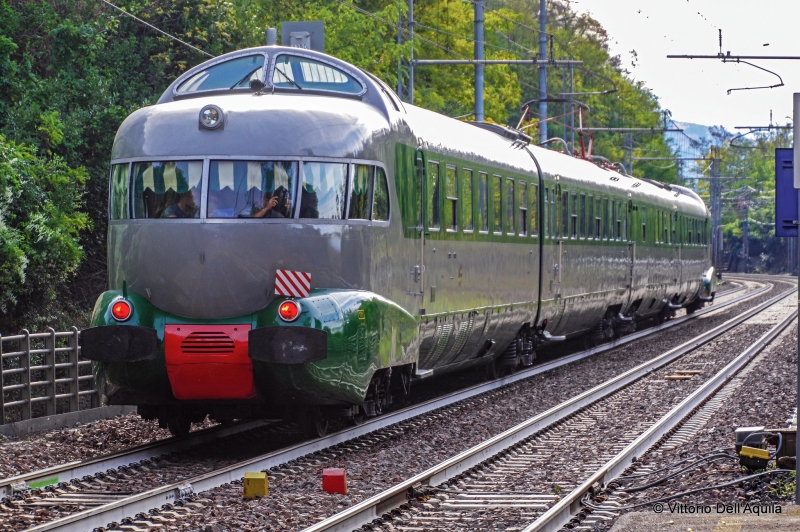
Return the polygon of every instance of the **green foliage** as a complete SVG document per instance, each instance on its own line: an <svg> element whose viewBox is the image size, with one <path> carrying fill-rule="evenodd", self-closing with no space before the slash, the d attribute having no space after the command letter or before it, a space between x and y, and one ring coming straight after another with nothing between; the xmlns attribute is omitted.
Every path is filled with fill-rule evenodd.
<svg viewBox="0 0 800 532"><path fill-rule="evenodd" d="M84 258L71 282L59 286L54 277L50 291L86 310L106 287L105 250L109 156L117 127L132 110L154 103L172 79L209 58L94 0L1 0L0 5L0 108L4 112L0 132L17 151L21 149L41 165L58 165L66 173L68 168L85 178L85 195L80 196L81 184L73 191L88 219L71 227L79 236ZM400 63L413 55L407 33L397 42L398 23L407 19L407 0L307 0L116 0L117 6L214 56L263 43L265 28L279 27L282 21L324 20L327 52L370 72L396 87ZM621 126L658 126L662 117L657 98L642 84L635 82L608 51L608 34L592 17L575 15L566 0L548 2L553 58L584 60L583 70L575 70L574 92L597 92L610 88L609 77L618 88L617 94L577 96L592 109L586 118L588 125ZM473 57L473 3L454 0L416 0L414 54L416 58L469 58ZM496 0L487 3L485 38L487 59L535 57L538 43L537 22L539 0ZM474 105L473 66L421 66L416 69L415 104L449 115L471 119ZM538 70L534 67L486 66L485 113L488 121L517 124L522 103L538 97ZM22 301L12 286L33 279L29 255L3 210L4 261L9 265L0 275L0 286L8 323L31 326L30 316L22 311ZM622 159L621 136L596 132L593 152L613 160ZM672 150L658 134L634 138L635 155L668 155ZM675 180L675 170L640 164L635 173L667 181ZM577 126L577 119L565 116L550 122L550 136L570 137L569 125ZM564 91L565 71L549 68L548 91L556 96ZM551 103L549 115L569 113L570 109ZM75 271L76 262L70 263L63 271ZM536 134L535 122L529 132Z"/></svg>
<svg viewBox="0 0 800 532"><path fill-rule="evenodd" d="M775 149L781 147L791 147L793 143L790 130L774 130L737 139L733 134L720 127L711 128L711 137L703 143L702 152L708 159L717 158L716 172L722 179L722 210L721 219L725 256L729 271L752 271L770 273L787 271L787 248L785 240L775 237L774 201L775 195ZM698 186L701 196L710 204L709 180L701 179ZM711 167L706 160L700 169L706 178L711 176ZM746 224L748 229L748 257L744 257L744 230Z"/></svg>
<svg viewBox="0 0 800 532"><path fill-rule="evenodd" d="M74 273L82 257L82 250L78 243L78 231L89 228L88 216L78 211L86 176L85 170L69 168L61 159L39 157L27 146L10 142L0 135L0 331L8 332L14 325L14 316L24 316L38 322L37 316L46 316L57 306L56 289Z"/></svg>

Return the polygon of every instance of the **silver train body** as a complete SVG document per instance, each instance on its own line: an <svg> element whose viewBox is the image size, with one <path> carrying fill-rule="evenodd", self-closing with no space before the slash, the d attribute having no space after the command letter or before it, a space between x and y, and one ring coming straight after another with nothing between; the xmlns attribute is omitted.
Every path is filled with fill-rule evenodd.
<svg viewBox="0 0 800 532"><path fill-rule="evenodd" d="M110 218L108 237L110 288L135 293L164 313L204 323L255 313L282 298L274 291L277 270L309 272L312 290L366 292L393 303L415 321L413 333L402 340L377 338L391 343L391 353L372 366L373 373L383 367L409 367L413 378L501 359L529 365L537 347L554 338L587 335L601 339L645 319L663 319L682 306L692 311L713 298L714 284L708 249L708 210L699 197L688 189L634 178L584 160L530 145L513 130L479 127L400 102L384 84L359 69L321 53L280 47L260 47L228 54L190 70L169 87L157 104L133 112L120 127L113 147L112 166L129 170L126 186L133 194L136 163L193 161L197 195L195 218L136 217L134 200L117 198L113 171L110 201L119 211ZM283 218L211 217L212 179L222 179L220 168L231 162L283 162L295 170L294 212ZM316 162L343 164L348 177L340 201L345 219L303 218L304 181ZM181 89L213 66L256 56L264 58L254 84L229 90ZM351 218L354 180L359 168L377 168L388 181L388 214ZM340 73L330 79L356 81L345 94L331 89L331 84L299 86L303 67L310 82L328 74L308 74L308 64ZM292 66L301 66L290 83L277 68ZM212 107L212 129L201 122ZM394 334L391 325L380 334Z"/></svg>

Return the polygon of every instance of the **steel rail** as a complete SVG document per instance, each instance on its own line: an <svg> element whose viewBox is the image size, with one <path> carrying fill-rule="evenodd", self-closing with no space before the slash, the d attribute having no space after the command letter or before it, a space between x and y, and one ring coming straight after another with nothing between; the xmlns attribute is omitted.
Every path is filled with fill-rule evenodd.
<svg viewBox="0 0 800 532"><path fill-rule="evenodd" d="M302 532L350 532L380 517L387 511L407 501L407 493L415 487L426 485L438 485L470 469L551 425L568 417L603 398L612 394L644 376L726 333L748 319L797 291L795 287L698 336L694 339L670 350L657 357L619 375L548 410L449 459L345 510L307 528Z"/></svg>
<svg viewBox="0 0 800 532"><path fill-rule="evenodd" d="M0 496L8 496L26 488L36 488L97 474L112 469L152 458L265 425L265 420L239 423L228 427L218 427L193 433L184 437L158 441L111 454L54 466L44 469L0 480ZM624 337L603 345L524 370L498 380L469 387L454 393L391 413L378 419L382 421L379 425L375 420L362 425L372 431L409 419L405 415L413 412L415 408L420 410L414 415L420 415L479 394L484 393L556 368L621 346L653 333L678 325L692 318L723 309L728 306L759 295L771 287L766 286L717 305L700 310L692 316L686 316ZM727 296L743 290L746 286L741 286L722 294Z"/></svg>
<svg viewBox="0 0 800 532"><path fill-rule="evenodd" d="M0 479L0 496L7 496L26 488L35 488L96 474L111 469L160 456L238 433L268 425L272 421L262 420L235 423L227 426L216 426L205 430L197 431L186 436L157 441L125 450L79 461L75 461L12 477Z"/></svg>
<svg viewBox="0 0 800 532"><path fill-rule="evenodd" d="M581 498L597 483L605 485L611 480L621 475L630 465L636 456L640 456L715 394L727 381L789 326L799 316L796 308L791 314L761 337L715 375L672 409L590 477L523 530L523 532L557 532L579 511Z"/></svg>
<svg viewBox="0 0 800 532"><path fill-rule="evenodd" d="M120 500L30 528L28 532L40 532L48 530L90 530L156 508L192 493L199 493L242 478L245 472L272 468L301 457L365 435L369 433L450 405L573 362L616 348L644 337L745 300L755 297L770 289L771 285L767 285L718 305L702 309L693 314L621 338L606 344L521 371L507 377L461 390L448 395L386 414L364 424L335 433L326 437L299 444L250 459L206 474L151 490ZM745 289L741 287L725 293L729 294Z"/></svg>

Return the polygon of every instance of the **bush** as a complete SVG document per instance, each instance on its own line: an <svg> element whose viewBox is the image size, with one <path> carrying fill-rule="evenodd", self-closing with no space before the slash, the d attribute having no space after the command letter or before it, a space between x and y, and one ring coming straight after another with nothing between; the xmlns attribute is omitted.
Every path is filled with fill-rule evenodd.
<svg viewBox="0 0 800 532"><path fill-rule="evenodd" d="M79 210L87 174L83 168L70 168L59 157L41 157L29 146L12 142L0 134L0 333L14 334L19 326L33 327L44 324L52 324L52 317L61 305L56 299L57 289L75 272L84 254L79 244L79 231L90 228L88 216ZM52 127L54 116L48 118Z"/></svg>

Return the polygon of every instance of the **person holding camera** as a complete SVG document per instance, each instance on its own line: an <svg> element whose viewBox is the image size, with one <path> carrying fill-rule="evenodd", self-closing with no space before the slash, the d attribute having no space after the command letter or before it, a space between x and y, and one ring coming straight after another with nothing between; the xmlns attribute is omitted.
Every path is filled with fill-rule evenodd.
<svg viewBox="0 0 800 532"><path fill-rule="evenodd" d="M288 197L288 191L284 186L279 186L268 200L266 200L267 196L265 198L264 206L259 210L252 214L253 217L262 218L285 218L287 213L289 212Z"/></svg>

